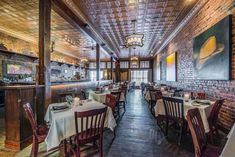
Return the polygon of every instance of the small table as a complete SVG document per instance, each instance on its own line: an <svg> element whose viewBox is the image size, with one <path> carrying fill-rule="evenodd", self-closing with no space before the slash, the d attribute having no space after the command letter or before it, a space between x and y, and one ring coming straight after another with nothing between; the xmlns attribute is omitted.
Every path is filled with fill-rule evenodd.
<svg viewBox="0 0 235 157"><path fill-rule="evenodd" d="M65 105L65 103L60 103L50 104L48 108L44 119L47 122L51 125L47 136L45 140L45 142L47 146L47 151L55 147L59 146L60 143L65 139L70 137L71 136L76 134L74 112L77 111L86 111L90 110L103 108L106 107L106 106L99 102L95 101L82 101L84 102L82 106L78 105L73 105L70 109L64 110L53 111L53 106L58 106ZM104 126L104 127L109 128L113 132L116 126L117 125L112 113L112 108L108 107L105 121ZM77 125L80 126L81 124Z"/></svg>
<svg viewBox="0 0 235 157"><path fill-rule="evenodd" d="M210 131L208 122L207 118L208 118L212 109L214 102L211 101L210 104L212 105L192 105L193 100L186 101L184 101L184 112L185 118L189 109L198 108L202 118L203 123L205 130L205 132L209 132ZM155 112L155 116L157 117L159 115L165 115L165 111L164 104L162 99L161 99L159 100L158 100L154 108ZM176 97L176 98L180 99L184 99L182 98Z"/></svg>
<svg viewBox="0 0 235 157"><path fill-rule="evenodd" d="M231 157L235 156L235 146L234 148L235 144L235 123L227 136L228 139L224 148L220 156L221 157Z"/></svg>

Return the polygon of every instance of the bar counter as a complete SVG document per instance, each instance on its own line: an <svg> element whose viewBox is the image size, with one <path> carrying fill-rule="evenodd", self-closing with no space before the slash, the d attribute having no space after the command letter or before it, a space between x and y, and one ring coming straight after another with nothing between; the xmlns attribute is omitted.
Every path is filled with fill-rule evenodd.
<svg viewBox="0 0 235 157"><path fill-rule="evenodd" d="M8 148L17 150L21 150L22 149L31 143L32 138L32 130L29 121L28 121L23 109L23 104L28 103L30 103L35 114L35 116L38 122L40 122L40 117L42 117L43 111L43 100L42 102L43 94L43 90L44 86L42 85L9 85L7 86L1 86L0 89L4 91L4 95L5 115L5 124L6 132L5 147Z"/></svg>
<svg viewBox="0 0 235 157"><path fill-rule="evenodd" d="M46 106L44 103L44 90L45 90L43 85L20 85L14 84L16 85L10 85L0 86L0 90L4 91L5 118L6 138L5 143L5 147L16 150L20 150L24 148L30 144L32 140L32 130L29 122L24 111L23 106L26 103L30 103L36 118L38 124L44 123L44 118ZM51 88L51 102L58 102L60 93L72 92L77 92L82 89L92 89L96 88L96 86L100 85L104 85L112 83L111 79L104 81L84 81L60 82L52 83Z"/></svg>

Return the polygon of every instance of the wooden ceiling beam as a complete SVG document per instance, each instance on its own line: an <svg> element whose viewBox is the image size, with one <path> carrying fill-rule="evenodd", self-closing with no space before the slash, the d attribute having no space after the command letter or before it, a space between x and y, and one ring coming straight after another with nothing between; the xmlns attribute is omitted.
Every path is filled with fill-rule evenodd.
<svg viewBox="0 0 235 157"><path fill-rule="evenodd" d="M109 45L107 45L101 41L100 41L99 37L96 36L89 27L89 25L88 24L83 22L62 0L52 0L52 9L59 15L63 18L75 28L82 31L84 33L89 36L94 40L100 45L102 46L105 51L106 51L111 55L116 58L116 56L112 55L110 51L111 50Z"/></svg>

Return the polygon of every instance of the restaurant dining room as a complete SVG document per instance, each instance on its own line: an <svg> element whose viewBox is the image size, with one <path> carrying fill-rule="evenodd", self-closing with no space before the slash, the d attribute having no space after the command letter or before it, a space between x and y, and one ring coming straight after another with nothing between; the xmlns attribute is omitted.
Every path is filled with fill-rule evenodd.
<svg viewBox="0 0 235 157"><path fill-rule="evenodd" d="M0 157L235 157L235 0L230 0L0 0Z"/></svg>

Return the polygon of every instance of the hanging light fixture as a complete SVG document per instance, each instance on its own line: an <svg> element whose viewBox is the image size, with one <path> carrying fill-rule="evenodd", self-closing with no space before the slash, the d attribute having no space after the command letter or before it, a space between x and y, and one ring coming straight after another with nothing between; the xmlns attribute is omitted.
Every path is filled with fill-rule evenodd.
<svg viewBox="0 0 235 157"><path fill-rule="evenodd" d="M138 64L139 60L137 56L135 56L135 49L136 49L134 46L134 56L130 58L131 66L131 67L136 68L138 67Z"/></svg>
<svg viewBox="0 0 235 157"><path fill-rule="evenodd" d="M83 58L79 61L81 61L81 63L85 63L89 61L87 60L89 59Z"/></svg>
<svg viewBox="0 0 235 157"><path fill-rule="evenodd" d="M144 45L143 42L144 34L136 34L135 30L136 30L135 26L136 20L133 20L130 22L134 23L134 33L125 37L125 46L126 48L134 46L137 46L142 47Z"/></svg>

